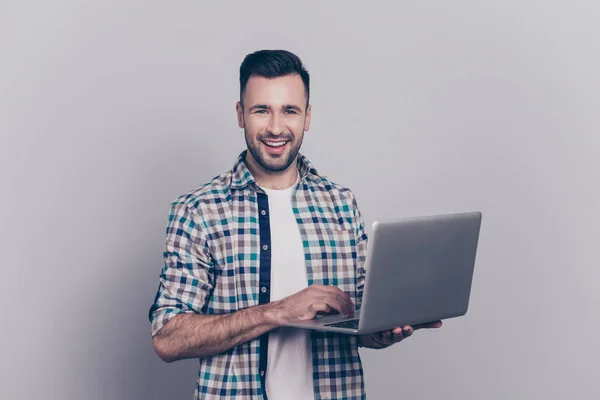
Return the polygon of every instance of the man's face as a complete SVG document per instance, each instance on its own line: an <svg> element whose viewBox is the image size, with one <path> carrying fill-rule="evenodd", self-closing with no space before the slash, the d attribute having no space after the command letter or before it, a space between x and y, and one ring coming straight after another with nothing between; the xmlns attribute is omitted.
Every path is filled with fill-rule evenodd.
<svg viewBox="0 0 600 400"><path fill-rule="evenodd" d="M243 97L244 102L243 109L238 101L237 107L238 121L240 128L244 128L246 141L250 154L259 166L268 172L277 172L286 170L295 161L303 140L304 131L309 129L311 112L310 107L306 108L306 95L304 83L298 74L268 79L263 77L253 76L248 80Z"/></svg>

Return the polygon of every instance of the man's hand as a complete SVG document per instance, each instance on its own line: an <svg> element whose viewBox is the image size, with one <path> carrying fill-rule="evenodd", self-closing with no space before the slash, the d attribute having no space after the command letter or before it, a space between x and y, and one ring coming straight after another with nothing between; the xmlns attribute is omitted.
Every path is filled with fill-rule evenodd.
<svg viewBox="0 0 600 400"><path fill-rule="evenodd" d="M359 338L359 342L363 348L382 349L399 342L412 335L417 330L425 328L431 329L432 328L439 328L442 326L442 322L438 320L438 321L411 326L407 325L403 327L397 327L391 330L377 332L371 334L361 335Z"/></svg>
<svg viewBox="0 0 600 400"><path fill-rule="evenodd" d="M315 284L281 300L274 302L272 307L278 324L283 325L283 323L311 320L319 313L330 314L336 311L342 314L349 315L353 315L355 311L354 306L349 296L337 287Z"/></svg>

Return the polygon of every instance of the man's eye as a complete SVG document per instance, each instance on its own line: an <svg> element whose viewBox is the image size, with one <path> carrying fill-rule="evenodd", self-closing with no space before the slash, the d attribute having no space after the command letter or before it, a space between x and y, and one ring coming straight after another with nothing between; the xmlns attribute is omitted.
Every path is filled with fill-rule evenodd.
<svg viewBox="0 0 600 400"><path fill-rule="evenodd" d="M256 110L256 113L261 114L263 114L267 112L266 110Z"/></svg>
<svg viewBox="0 0 600 400"><path fill-rule="evenodd" d="M288 114L296 114L298 113L294 110L286 110L285 112Z"/></svg>

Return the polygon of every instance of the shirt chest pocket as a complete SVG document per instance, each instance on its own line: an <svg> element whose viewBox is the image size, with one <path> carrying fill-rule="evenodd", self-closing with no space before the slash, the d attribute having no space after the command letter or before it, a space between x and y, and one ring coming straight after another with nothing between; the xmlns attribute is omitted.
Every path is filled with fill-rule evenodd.
<svg viewBox="0 0 600 400"><path fill-rule="evenodd" d="M356 243L354 230L340 229L325 229L319 241L321 255L318 258L320 262L316 272L318 276L322 277L322 284L336 286L349 295L353 302L356 302Z"/></svg>

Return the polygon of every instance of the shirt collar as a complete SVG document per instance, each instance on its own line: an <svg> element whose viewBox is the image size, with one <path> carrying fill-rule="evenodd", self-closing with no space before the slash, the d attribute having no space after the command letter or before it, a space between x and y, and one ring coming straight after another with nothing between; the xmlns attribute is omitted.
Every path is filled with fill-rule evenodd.
<svg viewBox="0 0 600 400"><path fill-rule="evenodd" d="M232 169L232 176L231 189L242 189L248 186L257 187L256 182L252 174L245 163L245 158L248 150L246 149L240 153ZM308 159L302 154L298 152L297 165L300 177L300 181L302 181L320 177L320 175L316 169Z"/></svg>

